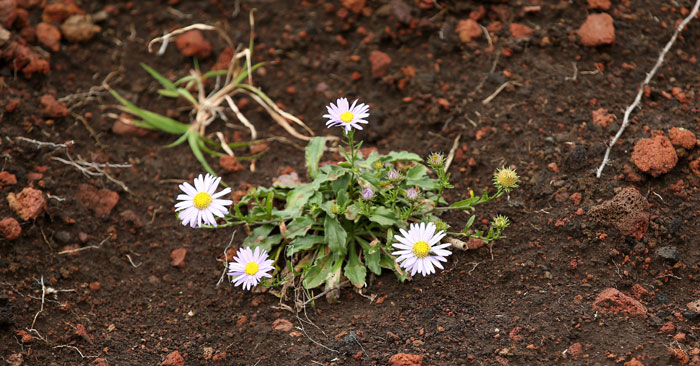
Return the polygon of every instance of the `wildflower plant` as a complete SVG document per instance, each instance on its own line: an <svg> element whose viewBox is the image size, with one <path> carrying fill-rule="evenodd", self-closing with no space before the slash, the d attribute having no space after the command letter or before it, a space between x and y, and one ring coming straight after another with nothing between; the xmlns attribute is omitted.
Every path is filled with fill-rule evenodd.
<svg viewBox="0 0 700 366"><path fill-rule="evenodd" d="M321 165L320 161L325 149L326 139L322 137L313 138L306 147L305 154L308 182L252 188L218 223L218 228L241 225L249 232L241 247L266 255L239 254L229 273L236 284L260 283L271 286L286 281L298 281L307 289L322 287L331 293L346 279L358 288L366 285L370 273L378 275L384 270L393 271L400 280L419 274L425 276L443 268L450 253L449 244L440 242L447 236L479 238L489 243L501 237L509 222L504 216L497 216L486 231L471 229L476 217L472 215L460 232L449 232L449 225L438 218L441 213L448 210L473 211L476 206L499 197L517 187L517 174L497 179L503 170L496 173L496 191L490 194L486 188L481 196L475 196L471 190L469 198L450 204L442 197L443 191L451 188L444 155L435 152L424 161L418 154L404 151L381 154L375 151L367 154L359 151L363 141L355 142L355 133L363 127L370 128L369 106L342 98L328 106L327 127L341 127L344 139L338 150L344 159L336 163ZM255 277L255 281L243 276L255 276L263 267L268 262L272 272L269 279L263 281L264 276ZM248 268L249 263L259 266Z"/></svg>
<svg viewBox="0 0 700 366"><path fill-rule="evenodd" d="M193 29L217 31L234 51L227 70L212 70L202 74L195 58L194 69L187 75L175 80L170 80L142 62L141 67L163 86L158 92L163 97L184 99L191 107L192 121L188 124L154 112L140 108L123 97L107 85L103 85L122 105L123 110L139 118L128 123L147 129L178 135L177 139L166 147L171 148L187 142L193 154L207 172L216 175L206 159L205 154L217 158L226 154L233 155L232 149L248 146L252 142L241 142L227 143L221 134L218 142L206 135L206 128L217 119L228 121L226 111L230 110L243 125L249 129L253 140L257 139L257 130L239 109L233 97L237 95L245 95L263 107L270 116L291 135L302 140L310 140L313 133L304 122L293 115L282 110L258 87L254 85L252 77L255 70L263 66L263 62L252 65L253 35L253 17L250 13L251 36L248 47L243 49L233 47L231 40L218 28L203 24L195 24L170 32L149 42L149 51L153 43L162 41L162 46L158 53L162 54L173 36ZM215 86L208 92L205 87L206 82L215 78ZM291 124L300 125L309 135L300 134ZM238 157L239 160L251 159L258 156Z"/></svg>

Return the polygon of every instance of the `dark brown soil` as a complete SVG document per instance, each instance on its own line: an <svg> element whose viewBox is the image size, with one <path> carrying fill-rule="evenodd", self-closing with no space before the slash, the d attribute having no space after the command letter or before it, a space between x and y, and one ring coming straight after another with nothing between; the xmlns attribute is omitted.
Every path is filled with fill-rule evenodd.
<svg viewBox="0 0 700 366"><path fill-rule="evenodd" d="M369 1L361 14L345 11L339 1L241 1L240 15L232 17L234 1L181 1L169 10L163 1L114 3L118 11L101 24L102 32L86 43L75 45L63 41L60 51L52 54L50 75L16 76L9 62L0 64L0 125L2 169L17 176L18 184L1 187L0 219L12 217L21 222L22 232L16 241L0 240L0 361L9 363L21 356L25 365L89 365L97 356L111 365L157 365L176 349L188 365L219 363L234 365L385 365L396 352L422 355L424 365L638 365L685 364L682 352L695 364L700 364L699 316L685 305L698 299L700 268L699 178L690 171L689 162L698 158L699 149L681 151L674 170L655 179L635 171L629 157L635 141L676 126L700 133L698 60L700 52L700 20L693 20L669 54L600 179L593 177L608 140L619 129L623 111L691 2L613 1L610 11L616 26L616 44L597 48L583 47L575 33L590 11L584 1L487 1L482 26L501 20L504 29L490 31L493 49L483 36L465 45L453 29L482 4L474 1L438 1L424 10L416 5L434 2L405 0L411 15L393 13L385 1ZM97 88L97 98L67 103L75 114L49 120L41 115L40 96L54 92L57 99L98 86L111 71L120 71L109 84L142 107L188 120L175 101L156 96L157 85L138 65L143 61L168 76L185 76L193 63L171 45L163 58L147 53L146 42L166 31L200 21L224 28L235 42L248 42L247 12L255 6L256 61L269 61L254 81L287 111L302 117L317 134L326 134L322 118L325 104L341 95L371 103L371 125L357 136L382 151L405 149L421 154L449 150L456 136L462 137L451 171L456 188L447 195L453 201L489 186L492 172L504 163L516 166L523 179L522 186L507 198L479 208L479 220L503 213L513 220L506 238L495 243L492 261L488 248L454 253L444 272L401 284L389 273L375 279L360 293L345 288L337 305L321 300L298 316L284 308L273 294L244 292L228 283L215 287L223 268L220 258L234 230L193 230L180 226L172 212L178 183L202 171L186 146L162 149L173 137L155 133L142 137L118 136L111 131L116 101ZM592 221L586 212L632 184L649 201L650 226L640 239L621 234L613 222ZM252 169L222 175L231 187L267 184L287 166L303 173L304 153L290 144L273 143ZM19 136L52 143L74 142L69 155L89 161L132 164L131 168L109 168L108 173L131 189L128 193L104 177L86 175L52 157L66 158L66 151L20 141ZM34 221L22 221L8 206L6 196L28 186L42 190L47 198L47 211ZM647 310L647 317L608 313L592 308L598 293L611 287L638 298ZM98 216L78 191L83 183L119 193L119 201L109 214ZM289 135L252 104L244 111L264 137ZM376 49L388 54L393 60L384 78L372 78L369 54ZM531 39L519 40L510 36L508 24L514 22L535 29ZM618 118L606 128L593 123L591 113L603 107ZM215 55L200 64L209 69L225 45L211 33L206 33ZM188 250L183 267L170 266L170 253L179 247ZM234 130L247 139L247 130L226 128L218 121L208 131L222 130L232 140ZM104 9L104 2L77 2L88 14ZM481 102L507 80L516 81L486 104ZM294 323L295 330L272 329L279 317ZM467 213L445 217L454 228L464 224ZM28 11L32 25L41 21L41 8ZM232 245L241 245L245 230L239 229ZM58 254L67 248L94 247L70 254ZM19 97L19 107L10 113L4 108ZM42 276L47 292L42 309Z"/></svg>

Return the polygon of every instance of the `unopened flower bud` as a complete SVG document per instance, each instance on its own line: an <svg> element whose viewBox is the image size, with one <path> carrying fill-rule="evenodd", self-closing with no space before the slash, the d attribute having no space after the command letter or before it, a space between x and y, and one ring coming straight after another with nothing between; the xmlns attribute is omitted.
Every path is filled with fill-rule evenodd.
<svg viewBox="0 0 700 366"><path fill-rule="evenodd" d="M418 191L416 190L417 189L412 187L408 189L405 194L407 199L412 200L416 200L418 197Z"/></svg>
<svg viewBox="0 0 700 366"><path fill-rule="evenodd" d="M510 225L509 220L506 216L498 215L493 218L492 223L493 227L501 230L506 228Z"/></svg>
<svg viewBox="0 0 700 366"><path fill-rule="evenodd" d="M445 158L443 154L442 153L434 152L436 153L431 153L428 157L428 163L431 167L435 168L443 166L445 162Z"/></svg>
<svg viewBox="0 0 700 366"><path fill-rule="evenodd" d="M400 175L398 171L394 169L391 169L387 174L388 179L392 181L395 181L399 179L400 177Z"/></svg>
<svg viewBox="0 0 700 366"><path fill-rule="evenodd" d="M373 198L374 194L374 193L371 188L367 187L361 193L363 199L365 200L369 200Z"/></svg>
<svg viewBox="0 0 700 366"><path fill-rule="evenodd" d="M519 177L514 169L504 167L497 170L494 176L494 183L497 188L501 188L508 192L509 192L513 189L518 187Z"/></svg>

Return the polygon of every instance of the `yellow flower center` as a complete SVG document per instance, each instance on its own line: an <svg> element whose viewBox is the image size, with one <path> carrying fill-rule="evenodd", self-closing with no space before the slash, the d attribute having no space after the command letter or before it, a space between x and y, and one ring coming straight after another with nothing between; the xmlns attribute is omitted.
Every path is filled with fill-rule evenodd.
<svg viewBox="0 0 700 366"><path fill-rule="evenodd" d="M514 187L517 182L518 182L519 178L516 172L508 168L506 168L501 170L497 173L496 182L501 186L505 188L509 188Z"/></svg>
<svg viewBox="0 0 700 366"><path fill-rule="evenodd" d="M244 271L247 275L255 275L259 270L259 265L254 262L250 262L245 266Z"/></svg>
<svg viewBox="0 0 700 366"><path fill-rule="evenodd" d="M423 258L427 257L430 251L430 245L425 241L418 241L413 244L412 250L413 254L418 258Z"/></svg>
<svg viewBox="0 0 700 366"><path fill-rule="evenodd" d="M194 196L193 203L194 207L200 210L206 209L212 202L212 197L209 193L205 192L200 192Z"/></svg>
<svg viewBox="0 0 700 366"><path fill-rule="evenodd" d="M341 121L345 123L349 123L353 120L354 116L353 113L349 112L345 112L340 115L340 117Z"/></svg>

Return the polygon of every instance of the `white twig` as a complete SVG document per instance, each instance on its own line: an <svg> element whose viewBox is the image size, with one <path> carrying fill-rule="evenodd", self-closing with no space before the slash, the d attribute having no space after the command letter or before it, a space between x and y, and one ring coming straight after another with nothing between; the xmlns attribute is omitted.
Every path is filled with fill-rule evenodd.
<svg viewBox="0 0 700 366"><path fill-rule="evenodd" d="M448 171L451 164L454 158L457 148L458 150L459 142L461 137L460 133L455 139L451 148L448 154L445 165L445 171Z"/></svg>
<svg viewBox="0 0 700 366"><path fill-rule="evenodd" d="M657 71L662 64L666 55L675 42L679 34L684 28L697 14L700 7L700 0L697 0L691 12L679 25L676 29L673 35L661 52L654 66L639 87L638 92L632 104L629 105L625 111L623 121L621 126L606 150L603 160L596 173L596 177L600 178L603 170L608 162L610 153L612 148L621 136L628 125L630 115L634 109L636 109L640 102L643 95L644 89L655 75Z"/></svg>
<svg viewBox="0 0 700 366"><path fill-rule="evenodd" d="M134 268L137 268L143 264L143 262L139 263L138 265L134 264L134 263L130 255L128 254L126 254L126 256L130 263Z"/></svg>
<svg viewBox="0 0 700 366"><path fill-rule="evenodd" d="M44 282L43 275L42 275L40 280L41 282L42 290L41 305L40 309L35 315L32 323L30 328L33 329L36 321L40 313L43 312L44 307L46 290Z"/></svg>
<svg viewBox="0 0 700 366"><path fill-rule="evenodd" d="M215 27L204 24L194 24L189 26L175 30L175 31L164 34L162 37L158 37L151 40L148 44L148 49L149 53L152 52L152 45L157 42L162 42L162 45L157 53L158 55L162 55L165 51L170 40L174 36L183 33L193 29L202 30L215 30Z"/></svg>
<svg viewBox="0 0 700 366"><path fill-rule="evenodd" d="M60 345L52 347L55 349L58 348L71 348L78 352L82 359L83 358L96 358L99 356L85 356L77 347L70 345Z"/></svg>
<svg viewBox="0 0 700 366"><path fill-rule="evenodd" d="M106 242L111 238L112 234L110 233L107 238L103 239L97 246L93 245L91 245L75 249L63 250L65 251L58 252L59 255L72 253L77 252L84 250L93 248L96 249L100 249L102 245Z"/></svg>
<svg viewBox="0 0 700 366"><path fill-rule="evenodd" d="M73 140L69 141L64 144L58 144L49 142L45 142L31 139L20 136L14 138L15 140L19 140L27 142L36 145L38 148L49 147L57 149L60 148L68 148L69 146L70 145L75 144Z"/></svg>
<svg viewBox="0 0 700 366"><path fill-rule="evenodd" d="M66 151L67 160L57 157L51 157L52 160L55 160L74 167L86 176L103 176L112 182L120 186L125 192L130 192L129 188L121 181L114 178L104 171L103 168L128 168L132 166L131 164L117 164L103 163L85 162L79 155L77 161L75 160Z"/></svg>
<svg viewBox="0 0 700 366"><path fill-rule="evenodd" d="M219 280L216 285L217 288L223 281L226 273L228 269L227 251L231 246L233 242L236 232L237 231L234 231L228 244L225 248L224 251L224 269Z"/></svg>

